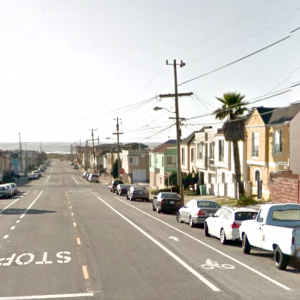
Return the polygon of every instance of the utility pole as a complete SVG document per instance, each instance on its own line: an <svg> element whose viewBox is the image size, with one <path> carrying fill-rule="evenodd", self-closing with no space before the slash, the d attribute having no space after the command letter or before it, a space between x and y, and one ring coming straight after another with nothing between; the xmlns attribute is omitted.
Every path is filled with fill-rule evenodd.
<svg viewBox="0 0 300 300"><path fill-rule="evenodd" d="M27 175L27 143L25 143L25 170L24 171L26 177Z"/></svg>
<svg viewBox="0 0 300 300"><path fill-rule="evenodd" d="M119 130L119 119L118 116L116 120L117 122L116 126L117 132L112 134L117 135L117 139L118 151L118 177L120 177L120 166L121 168L120 163L120 151L119 136L120 134L124 134L122 133L120 133Z"/></svg>
<svg viewBox="0 0 300 300"><path fill-rule="evenodd" d="M22 173L23 172L22 163L22 151L21 136L19 132L19 140L20 154L20 172L18 173Z"/></svg>
<svg viewBox="0 0 300 300"><path fill-rule="evenodd" d="M174 98L175 96L175 103L176 125L177 147L177 184L179 188L180 192L181 199L184 205L184 189L182 185L181 161L181 152L180 145L181 139L180 128L179 107L178 101L178 97L183 96L190 96L194 94L192 93L178 93L177 74L177 65L181 66L179 67L184 67L185 63L181 60L180 64L177 64L176 60L173 61L173 64L169 64L167 59L166 64L169 65L173 65L174 69L175 94L169 94L159 95L160 98Z"/></svg>
<svg viewBox="0 0 300 300"><path fill-rule="evenodd" d="M94 131L97 131L97 129L88 129L91 130L92 139L93 155L93 172L96 172L95 163L96 158L95 157L95 152L94 137Z"/></svg>

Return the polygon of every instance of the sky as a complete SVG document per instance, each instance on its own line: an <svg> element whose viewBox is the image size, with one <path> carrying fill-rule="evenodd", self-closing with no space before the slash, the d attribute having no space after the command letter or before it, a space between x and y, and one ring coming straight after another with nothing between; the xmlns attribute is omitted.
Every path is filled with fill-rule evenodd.
<svg viewBox="0 0 300 300"><path fill-rule="evenodd" d="M175 102L173 98L159 98L160 94L175 93L173 60L180 64L181 60L186 64L183 68L177 65L178 93L194 93L189 97L179 97L179 116L186 119L182 124L182 138L206 125L221 127L222 123L214 118L212 112L220 106L216 97L221 97L226 92L239 92L251 103L249 107L257 106L276 107L285 106L300 100L300 89L297 84L300 80L300 4L298 0L132 0L61 0L43 1L10 0L0 2L0 69L1 129L0 142L18 143L20 136L22 142L56 142L84 143L91 138L91 129L95 130L94 137L102 143L116 140L116 118L120 122L120 142L163 142L176 136L174 121ZM159 111L152 110L155 106L164 107Z"/></svg>

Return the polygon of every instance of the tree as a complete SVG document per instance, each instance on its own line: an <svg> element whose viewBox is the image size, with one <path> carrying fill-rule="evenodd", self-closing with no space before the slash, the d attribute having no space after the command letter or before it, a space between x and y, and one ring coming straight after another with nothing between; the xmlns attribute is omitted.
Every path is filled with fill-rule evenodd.
<svg viewBox="0 0 300 300"><path fill-rule="evenodd" d="M113 165L113 168L111 172L111 176L114 178L118 178L119 176L118 163L118 159L116 159ZM121 168L121 163L120 166Z"/></svg>
<svg viewBox="0 0 300 300"><path fill-rule="evenodd" d="M226 141L231 141L233 145L233 153L234 163L235 169L236 181L239 187L239 193L244 195L245 191L244 186L241 180L241 171L239 150L238 143L240 141L245 141L245 122L244 118L245 114L250 111L246 107L247 103L243 101L245 96L239 93L235 92L223 93L223 98L219 97L216 97L217 100L221 102L221 107L215 110L214 112L216 119L223 120L227 118L223 126L224 136Z"/></svg>

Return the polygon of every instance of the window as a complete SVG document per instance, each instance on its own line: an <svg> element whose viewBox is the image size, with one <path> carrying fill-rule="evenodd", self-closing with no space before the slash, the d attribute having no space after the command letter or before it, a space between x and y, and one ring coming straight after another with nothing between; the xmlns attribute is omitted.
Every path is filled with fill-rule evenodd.
<svg viewBox="0 0 300 300"><path fill-rule="evenodd" d="M164 157L162 157L162 162L161 160L162 166L163 168L164 166Z"/></svg>
<svg viewBox="0 0 300 300"><path fill-rule="evenodd" d="M210 165L214 165L214 161L215 155L214 156L215 148L215 143L210 143L209 146L210 151L209 149L210 157Z"/></svg>
<svg viewBox="0 0 300 300"><path fill-rule="evenodd" d="M193 148L191 148L191 162L195 162L195 149Z"/></svg>
<svg viewBox="0 0 300 300"><path fill-rule="evenodd" d="M224 159L224 140L219 140L219 161L222 161L223 163Z"/></svg>
<svg viewBox="0 0 300 300"><path fill-rule="evenodd" d="M277 154L282 152L282 130L276 130L275 132L274 130L273 143L273 150L274 154Z"/></svg>
<svg viewBox="0 0 300 300"><path fill-rule="evenodd" d="M252 157L259 157L259 133L257 132L253 132L252 135Z"/></svg>
<svg viewBox="0 0 300 300"><path fill-rule="evenodd" d="M181 155L182 160L182 164L185 165L186 158L185 155L185 148L182 148L181 151L182 152Z"/></svg>
<svg viewBox="0 0 300 300"><path fill-rule="evenodd" d="M198 158L199 160L203 160L203 152L204 148L203 150L204 146L204 145L205 144L201 143L199 144L198 145Z"/></svg>
<svg viewBox="0 0 300 300"><path fill-rule="evenodd" d="M167 166L165 167L170 168L175 168L176 166L176 156L167 156Z"/></svg>

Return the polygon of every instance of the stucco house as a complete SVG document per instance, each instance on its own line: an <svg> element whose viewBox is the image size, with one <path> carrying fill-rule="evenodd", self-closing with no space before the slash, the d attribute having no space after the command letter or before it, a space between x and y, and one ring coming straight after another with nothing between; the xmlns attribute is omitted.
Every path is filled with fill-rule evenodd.
<svg viewBox="0 0 300 300"><path fill-rule="evenodd" d="M169 175L174 171L177 171L177 155L176 140L169 140L164 143L156 147L149 152L149 161L150 183L150 188L165 188L165 180L167 180Z"/></svg>
<svg viewBox="0 0 300 300"><path fill-rule="evenodd" d="M293 166L296 171L299 160L295 153L299 154L298 136L297 129L299 133L299 116L293 121L294 117L299 114L300 108L300 103L284 107L274 107L270 108L260 107L255 108L246 123L246 138L248 175L251 186L251 190L252 194L256 194L258 198L270 198L269 189L270 173L278 171L290 171L290 160L293 156ZM292 145L293 150L290 149Z"/></svg>

